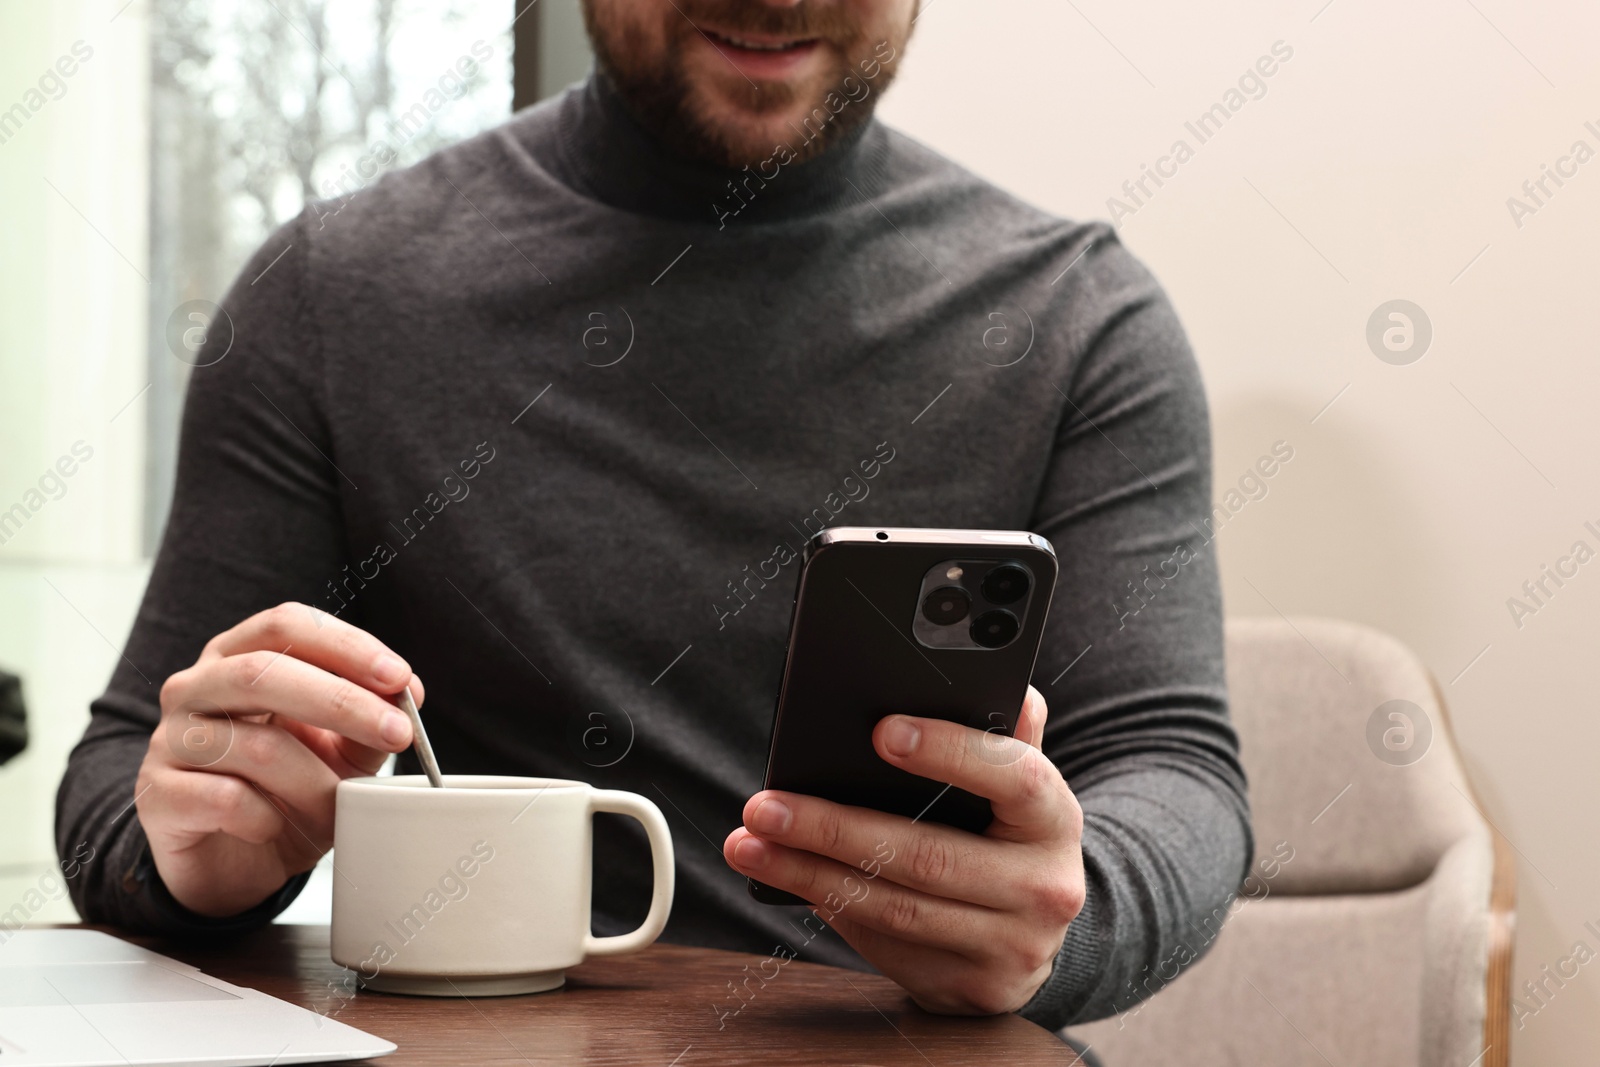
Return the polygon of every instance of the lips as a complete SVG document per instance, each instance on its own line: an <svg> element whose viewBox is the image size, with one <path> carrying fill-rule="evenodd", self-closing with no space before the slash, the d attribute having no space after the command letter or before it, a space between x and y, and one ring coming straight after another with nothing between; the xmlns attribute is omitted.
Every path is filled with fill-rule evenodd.
<svg viewBox="0 0 1600 1067"><path fill-rule="evenodd" d="M788 39L723 33L708 29L704 31L719 47L731 49L764 53L782 53L808 48L816 44L817 38Z"/></svg>
<svg viewBox="0 0 1600 1067"><path fill-rule="evenodd" d="M745 79L753 84L763 81L795 81L815 66L814 58L822 54L823 40L817 37L797 37L768 34L714 30L702 27L696 39L701 38Z"/></svg>

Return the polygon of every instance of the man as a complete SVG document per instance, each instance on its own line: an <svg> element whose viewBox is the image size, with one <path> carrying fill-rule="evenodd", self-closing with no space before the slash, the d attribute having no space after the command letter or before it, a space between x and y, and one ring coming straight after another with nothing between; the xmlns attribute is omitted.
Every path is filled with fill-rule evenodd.
<svg viewBox="0 0 1600 1067"><path fill-rule="evenodd" d="M915 14L913 0L587 0L599 73L560 97L337 204L316 205L267 241L226 298L233 348L201 355L185 411L176 496L161 550L123 661L72 759L58 802L59 847L94 841L102 858L72 883L86 919L169 932L227 931L266 921L290 901L332 839L334 785L407 750L411 732L388 698L411 687L446 771L575 777L653 795L673 819L682 869L668 939L765 953L796 941L795 911L752 902L745 874L823 905L882 841L895 851L861 902L823 912L833 931L800 947L806 958L883 971L933 1012L1022 1014L1052 1028L1123 1009L1157 985L1148 976L1240 883L1251 849L1244 785L1224 697L1217 567L1207 539L1210 443L1198 372L1168 301L1105 225L1062 222L1024 205L870 117L902 58ZM883 759L991 798L997 819L983 836L796 796L758 794L799 548L823 524L1028 528L1051 538L1063 564L1036 680L1006 758L975 758L991 737L940 721L890 715L873 736ZM597 839L596 929L629 927L650 878L643 844L612 826Z"/></svg>

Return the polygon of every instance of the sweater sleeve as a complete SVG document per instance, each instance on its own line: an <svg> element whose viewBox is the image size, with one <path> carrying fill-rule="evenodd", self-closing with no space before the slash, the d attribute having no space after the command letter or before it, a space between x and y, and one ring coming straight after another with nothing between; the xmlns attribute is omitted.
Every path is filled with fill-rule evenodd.
<svg viewBox="0 0 1600 1067"><path fill-rule="evenodd" d="M1060 768L1084 810L1085 908L1070 926L1051 977L1020 1014L1052 1030L1124 1011L1171 980L1206 948L1207 934L1248 871L1253 845L1237 738L1229 720L1224 671L1221 599L1211 518L1209 422L1198 368L1172 306L1152 276L1105 230L1100 231L1066 300L1079 308L1068 344L1078 352L1059 385L1061 413L1054 454L1037 502L1032 528L1050 539L1060 555L1060 579L1034 681L1050 705L1043 749ZM1082 308L1099 309L1085 322Z"/></svg>
<svg viewBox="0 0 1600 1067"><path fill-rule="evenodd" d="M68 886L83 919L138 931L174 934L227 930L268 921L291 902L307 876L292 878L280 892L242 916L221 920L205 919L179 905L160 882L134 802L138 772L161 714L159 694L166 677L193 664L209 639L258 611L287 600L311 601L346 562L340 517L341 476L325 422L316 338L304 280L310 243L303 216L276 231L245 266L223 301L190 375L182 424L174 499L155 564L132 630L105 693L91 705L91 723L71 755L57 795L56 836L59 855L78 859Z"/></svg>

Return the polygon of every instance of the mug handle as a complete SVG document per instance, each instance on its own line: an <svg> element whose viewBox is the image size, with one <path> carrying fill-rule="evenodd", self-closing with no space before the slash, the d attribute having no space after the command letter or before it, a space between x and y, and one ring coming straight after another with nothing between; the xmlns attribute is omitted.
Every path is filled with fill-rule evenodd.
<svg viewBox="0 0 1600 1067"><path fill-rule="evenodd" d="M585 932L584 951L586 956L618 955L637 951L654 942L663 930L670 912L675 886L675 856L669 827L660 809L649 799L631 792L612 790L592 790L589 801L589 816L599 811L630 816L642 824L649 840L653 867L653 892L648 914L641 925L633 931L621 935L598 937Z"/></svg>

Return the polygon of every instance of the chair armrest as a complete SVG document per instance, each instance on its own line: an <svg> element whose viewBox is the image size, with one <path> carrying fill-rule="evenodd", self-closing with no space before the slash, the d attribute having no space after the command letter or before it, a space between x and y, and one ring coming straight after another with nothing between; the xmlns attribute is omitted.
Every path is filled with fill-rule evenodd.
<svg viewBox="0 0 1600 1067"><path fill-rule="evenodd" d="M1485 1067L1489 1022L1494 1015L1491 967L1493 931L1491 904L1494 864L1492 831L1484 825L1453 844L1440 859L1427 883L1424 916L1418 1063L1430 1067Z"/></svg>
<svg viewBox="0 0 1600 1067"><path fill-rule="evenodd" d="M1511 1004L1513 996L1511 972L1515 937L1516 869L1512 847L1484 814L1482 803L1469 778L1463 784L1489 840L1489 883L1486 896L1486 910L1482 917L1486 939L1483 969L1483 1021L1481 1045L1469 1051L1479 1059L1467 1061L1474 1067L1509 1067ZM1434 698L1452 747L1456 736L1446 700L1437 678L1430 675L1429 680ZM1465 774L1465 764L1457 750L1457 760ZM1439 865L1442 871L1448 852Z"/></svg>

